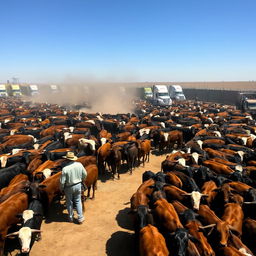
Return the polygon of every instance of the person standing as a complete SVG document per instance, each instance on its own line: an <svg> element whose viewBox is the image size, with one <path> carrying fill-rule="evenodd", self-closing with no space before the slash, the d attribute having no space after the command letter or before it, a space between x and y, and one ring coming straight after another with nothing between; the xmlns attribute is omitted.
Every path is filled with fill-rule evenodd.
<svg viewBox="0 0 256 256"><path fill-rule="evenodd" d="M82 183L85 179L87 175L86 169L84 167L80 162L76 162L77 158L73 152L67 152L66 156L62 157L70 161L69 162L62 170L62 173L60 179L60 187L61 191L64 191L66 199L66 204L69 216L69 222L73 222L74 213L73 209L74 205L77 211L78 219L78 223L81 224L83 223L84 219L82 207L81 195L82 189Z"/></svg>

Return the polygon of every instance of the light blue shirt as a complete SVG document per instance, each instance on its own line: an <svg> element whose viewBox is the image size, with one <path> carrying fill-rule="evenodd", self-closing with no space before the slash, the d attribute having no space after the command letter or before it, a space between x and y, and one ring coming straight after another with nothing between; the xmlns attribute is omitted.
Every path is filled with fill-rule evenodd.
<svg viewBox="0 0 256 256"><path fill-rule="evenodd" d="M65 187L71 186L78 183L82 182L87 176L87 174L86 170L83 165L79 162L73 162L73 163L66 166L62 169L62 173L60 179L60 187L62 191Z"/></svg>

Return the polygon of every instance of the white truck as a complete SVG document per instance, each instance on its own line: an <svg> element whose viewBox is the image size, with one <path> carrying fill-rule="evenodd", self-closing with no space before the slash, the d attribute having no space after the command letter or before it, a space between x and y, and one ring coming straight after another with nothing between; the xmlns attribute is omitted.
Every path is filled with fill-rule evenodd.
<svg viewBox="0 0 256 256"><path fill-rule="evenodd" d="M8 96L7 89L5 84L0 84L0 97L7 97Z"/></svg>
<svg viewBox="0 0 256 256"><path fill-rule="evenodd" d="M52 84L51 83L50 88L51 93L56 93L60 92L60 89L58 85Z"/></svg>
<svg viewBox="0 0 256 256"><path fill-rule="evenodd" d="M187 99L186 98L183 92L183 90L181 86L179 85L170 85L169 88L169 93L172 100L182 101Z"/></svg>
<svg viewBox="0 0 256 256"><path fill-rule="evenodd" d="M172 101L169 94L167 85L153 85L152 89L153 93L153 103L154 105L165 106L170 106L172 105Z"/></svg>
<svg viewBox="0 0 256 256"><path fill-rule="evenodd" d="M34 84L30 85L29 84L30 94L32 96L39 95L39 93L38 86Z"/></svg>

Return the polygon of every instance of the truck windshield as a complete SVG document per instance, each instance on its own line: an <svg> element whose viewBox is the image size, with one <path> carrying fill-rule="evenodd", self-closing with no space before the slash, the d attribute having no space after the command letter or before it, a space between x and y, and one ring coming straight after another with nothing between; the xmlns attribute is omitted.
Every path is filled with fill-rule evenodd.
<svg viewBox="0 0 256 256"><path fill-rule="evenodd" d="M158 93L159 97L168 96L170 95L167 93Z"/></svg>
<svg viewBox="0 0 256 256"><path fill-rule="evenodd" d="M248 103L248 108L251 109L256 109L256 103Z"/></svg>
<svg viewBox="0 0 256 256"><path fill-rule="evenodd" d="M4 89L0 89L0 92L6 92L6 90Z"/></svg>
<svg viewBox="0 0 256 256"><path fill-rule="evenodd" d="M11 91L16 92L20 92L20 89L14 89Z"/></svg>

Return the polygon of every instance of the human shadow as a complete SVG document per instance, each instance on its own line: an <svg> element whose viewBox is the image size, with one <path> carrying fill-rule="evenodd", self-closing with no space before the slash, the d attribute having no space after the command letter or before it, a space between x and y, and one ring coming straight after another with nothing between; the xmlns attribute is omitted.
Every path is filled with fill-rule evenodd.
<svg viewBox="0 0 256 256"><path fill-rule="evenodd" d="M106 243L106 254L109 256L121 256L119 255L126 256L138 256L138 254L136 248L135 239L135 235L124 231L118 231L114 233L113 233Z"/></svg>
<svg viewBox="0 0 256 256"><path fill-rule="evenodd" d="M45 222L47 224L53 222L68 222L68 214L66 213L64 213L64 211L66 208L65 203L63 201L61 202L54 201L50 206L48 211L46 215Z"/></svg>
<svg viewBox="0 0 256 256"><path fill-rule="evenodd" d="M134 230L133 225L133 217L132 213L129 212L131 211L129 207L127 207L121 210L119 210L118 214L116 216L116 220L119 226L122 228L130 230Z"/></svg>

